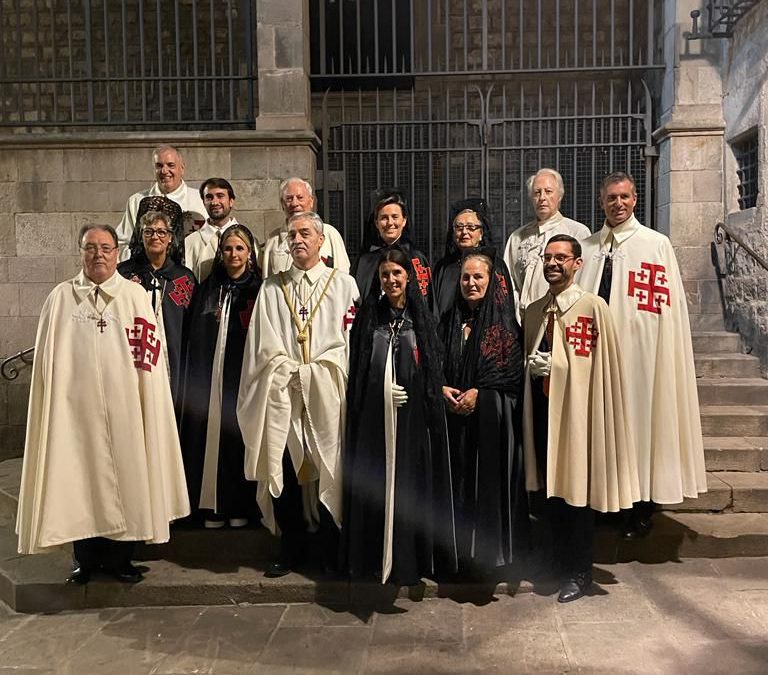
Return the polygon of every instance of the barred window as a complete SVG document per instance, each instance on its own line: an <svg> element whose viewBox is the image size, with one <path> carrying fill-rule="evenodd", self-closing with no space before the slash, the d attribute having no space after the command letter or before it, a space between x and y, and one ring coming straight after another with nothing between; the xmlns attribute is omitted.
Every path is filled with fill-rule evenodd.
<svg viewBox="0 0 768 675"><path fill-rule="evenodd" d="M752 129L731 144L738 166L737 173L739 180L739 204L741 211L755 206L758 192L758 134L757 129Z"/></svg>

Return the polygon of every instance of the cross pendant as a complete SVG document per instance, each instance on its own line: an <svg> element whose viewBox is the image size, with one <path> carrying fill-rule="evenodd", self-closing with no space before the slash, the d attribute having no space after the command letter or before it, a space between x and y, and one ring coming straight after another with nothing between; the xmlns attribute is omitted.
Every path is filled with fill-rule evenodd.
<svg viewBox="0 0 768 675"><path fill-rule="evenodd" d="M104 334L104 329L107 325L107 322L102 318L104 317L100 317L96 325L100 328L100 333Z"/></svg>
<svg viewBox="0 0 768 675"><path fill-rule="evenodd" d="M306 307L302 306L299 311L299 314L302 320L306 322L309 313Z"/></svg>

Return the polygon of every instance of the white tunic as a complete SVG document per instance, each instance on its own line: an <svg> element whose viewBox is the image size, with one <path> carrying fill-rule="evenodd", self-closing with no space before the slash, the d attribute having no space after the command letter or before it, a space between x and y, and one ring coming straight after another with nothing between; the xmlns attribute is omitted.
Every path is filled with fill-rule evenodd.
<svg viewBox="0 0 768 675"><path fill-rule="evenodd" d="M163 193L156 183L146 190L135 193L129 197L123 217L116 229L120 248L120 261L130 258L129 244L136 225L136 219L141 199L148 196L164 196L179 204L184 214L185 221L189 219L202 223L207 219L206 211L198 190L189 186L182 180L180 186L171 193Z"/></svg>
<svg viewBox="0 0 768 675"><path fill-rule="evenodd" d="M328 268L321 262L306 273L293 266L285 273L269 277L260 290L252 316L245 347L237 409L238 419L245 445L245 477L258 482L257 500L262 511L264 524L275 534L276 530L271 497L279 497L283 488L282 456L287 447L300 484L315 483L320 500L339 525L341 516L341 453L345 424L347 371L348 367L348 338L359 294L354 278L346 273ZM281 284L283 278L294 310L301 321L311 318L309 337L309 362L304 363L301 346L297 340L298 331Z"/></svg>
<svg viewBox="0 0 768 675"><path fill-rule="evenodd" d="M239 222L232 216L223 226L217 227L208 219L202 228L189 234L184 240L185 258L185 265L193 271L200 284L210 275L221 235L229 227Z"/></svg>
<svg viewBox="0 0 768 675"><path fill-rule="evenodd" d="M189 514L186 484L164 356L148 294L142 287L116 274L97 288L82 272L75 279L59 284L49 295L42 309L36 340L25 449L16 528L20 553L35 553L66 542L100 536L122 541L166 542L169 538L169 522Z"/></svg>
<svg viewBox="0 0 768 675"><path fill-rule="evenodd" d="M632 216L614 229L606 226L582 243L584 264L577 280L587 291L598 292L604 265L614 239L612 283L609 306L617 331L627 383L629 420L638 456L638 471L642 500L666 504L680 503L684 497L694 498L706 490L705 465L691 336L685 294L671 242L662 234L645 227Z"/></svg>
<svg viewBox="0 0 768 675"><path fill-rule="evenodd" d="M259 263L264 279L276 273L289 270L292 264L287 237L287 228L282 228L271 233L260 252ZM324 223L324 234L325 238L320 251L321 259L325 262L332 258L334 268L347 273L350 269L350 263L343 239L337 229L330 224Z"/></svg>
<svg viewBox="0 0 768 675"><path fill-rule="evenodd" d="M549 239L558 234L567 234L581 241L590 235L590 230L583 224L565 217L559 211L544 222L533 221L513 232L509 237L505 249L504 258L511 275L517 318L521 320L525 307L548 292L549 286L543 275L543 264L540 257L543 253Z"/></svg>

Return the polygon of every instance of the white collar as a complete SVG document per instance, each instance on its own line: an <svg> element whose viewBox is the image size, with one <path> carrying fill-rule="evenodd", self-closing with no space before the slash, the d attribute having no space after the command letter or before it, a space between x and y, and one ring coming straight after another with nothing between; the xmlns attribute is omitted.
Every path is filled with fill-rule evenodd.
<svg viewBox="0 0 768 675"><path fill-rule="evenodd" d="M555 228L562 222L564 218L558 209L550 218L540 223L536 221L539 233L542 234L547 232Z"/></svg>
<svg viewBox="0 0 768 675"><path fill-rule="evenodd" d="M328 268L321 259L315 266L308 270L299 269L293 263L288 271L289 276L293 282L297 284L301 281L302 277L306 274L311 284L313 284L318 281L323 274Z"/></svg>
<svg viewBox="0 0 768 675"><path fill-rule="evenodd" d="M208 218L203 226L198 231L204 242L207 244L216 233L222 234L227 229L233 225L238 224L237 220L233 217L231 217L223 226L218 227L213 224L210 218Z"/></svg>
<svg viewBox="0 0 768 675"><path fill-rule="evenodd" d="M600 244L602 248L607 247L607 244L612 234L617 246L621 244L632 236L642 225L635 217L633 213L626 221L612 228L605 221L599 235Z"/></svg>
<svg viewBox="0 0 768 675"><path fill-rule="evenodd" d="M567 311L584 295L585 291L574 282L570 286L556 296L552 296L551 292L548 293L549 298L547 304L546 302L545 307L552 307L553 299L561 315Z"/></svg>
<svg viewBox="0 0 768 675"><path fill-rule="evenodd" d="M85 276L85 272L81 270L79 274L72 280L74 290L81 302L91 294L97 286L102 293L106 294L112 298L117 297L122 281L121 275L116 271L111 277L101 284L97 284Z"/></svg>
<svg viewBox="0 0 768 675"><path fill-rule="evenodd" d="M161 191L157 182L153 184L149 191L149 196L161 196L166 197L172 200L177 201L181 199L185 196L187 188L186 184L183 179L177 189L169 193L164 193Z"/></svg>

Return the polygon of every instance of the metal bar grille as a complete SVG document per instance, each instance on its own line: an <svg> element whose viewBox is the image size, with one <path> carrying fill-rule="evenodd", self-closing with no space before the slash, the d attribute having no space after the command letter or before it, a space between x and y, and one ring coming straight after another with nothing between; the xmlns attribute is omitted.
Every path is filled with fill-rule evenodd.
<svg viewBox="0 0 768 675"><path fill-rule="evenodd" d="M318 193L326 219L343 230L350 254L358 254L368 207L367 194L378 188L390 186L408 188L415 244L435 259L442 255L449 203L467 196L485 196L493 214L495 243L501 246L511 232L534 217L525 189L526 178L544 165L556 168L563 174L567 192L561 208L566 215L597 229L604 219L596 198L598 180L615 169L633 173L641 196L651 178L645 152L651 120L643 89L623 80L566 82L510 82L479 86L471 84L438 84L409 89L325 93L321 110L324 132L323 188ZM638 203L637 215L650 226L651 204ZM344 104L350 95L357 100L356 108Z"/></svg>
<svg viewBox="0 0 768 675"><path fill-rule="evenodd" d="M255 0L176 0L167 3L160 0L27 0L22 4L16 0L11 11L0 12L0 127L89 127L118 126L122 128L251 128L258 112L255 91L255 52L253 41ZM31 13L33 21L24 20Z"/></svg>
<svg viewBox="0 0 768 675"><path fill-rule="evenodd" d="M738 189L739 193L739 206L742 211L756 206L758 190L758 135L756 129L740 140L731 144L738 165L737 174L739 181Z"/></svg>
<svg viewBox="0 0 768 675"><path fill-rule="evenodd" d="M504 75L548 72L617 71L645 70L664 67L656 48L657 34L648 31L644 19L654 0L572 0L569 4L558 0L446 0L414 2L410 0L375 0L371 3L334 0L316 0L310 3L310 21L320 27L311 46L311 73L323 90L330 81L401 78L405 76L483 75Z"/></svg>

